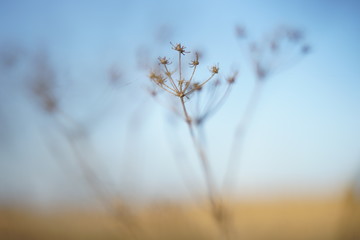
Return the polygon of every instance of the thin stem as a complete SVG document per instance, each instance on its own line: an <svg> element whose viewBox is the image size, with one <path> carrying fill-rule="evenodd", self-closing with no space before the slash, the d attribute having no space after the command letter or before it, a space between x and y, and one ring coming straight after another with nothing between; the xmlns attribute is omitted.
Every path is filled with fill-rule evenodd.
<svg viewBox="0 0 360 240"><path fill-rule="evenodd" d="M197 152L199 157L201 161L203 173L206 181L208 193L208 196L212 207L216 205L214 193L214 186L213 179L210 168L208 159L206 154L203 148L195 136L193 126L190 118L187 111L183 97L180 98L186 120L192 140Z"/></svg>
<svg viewBox="0 0 360 240"><path fill-rule="evenodd" d="M198 88L194 88L189 91L186 93L184 94L188 95L197 90L197 89L202 87L203 86L214 77L215 73L213 73L209 78L198 86Z"/></svg>
<svg viewBox="0 0 360 240"><path fill-rule="evenodd" d="M165 71L166 69L167 76L168 76L170 81L172 85L176 91L177 92L179 92L179 90L176 85L174 80L173 79L171 75L171 73L168 69L166 65L164 65Z"/></svg>
<svg viewBox="0 0 360 240"><path fill-rule="evenodd" d="M173 91L175 90L165 84L161 84L153 80L154 83L161 88L167 92L173 95L176 95L176 91ZM164 87L165 85L166 87L166 88Z"/></svg>
<svg viewBox="0 0 360 240"><path fill-rule="evenodd" d="M185 88L184 91L184 93L191 84L191 82L195 73L197 66L196 64L193 69L193 71L189 80L188 83L187 83Z"/></svg>
<svg viewBox="0 0 360 240"><path fill-rule="evenodd" d="M179 62L178 60L179 64L179 81L183 80L182 79L181 63L181 52L179 52Z"/></svg>
<svg viewBox="0 0 360 240"><path fill-rule="evenodd" d="M203 86L209 81L213 78L216 73L212 73L212 75L205 81L198 86L202 87Z"/></svg>
<svg viewBox="0 0 360 240"><path fill-rule="evenodd" d="M227 231L224 227L223 223L221 218L219 218L220 211L223 211L222 207L221 202L216 199L214 179L210 166L208 158L203 147L195 136L193 126L191 120L186 121L188 126L191 138L194 146L200 159L202 169L207 187L207 193L211 208L214 219L218 225L222 233L228 238L229 238ZM185 103L183 97L180 98L186 120L190 118L186 109Z"/></svg>
<svg viewBox="0 0 360 240"><path fill-rule="evenodd" d="M229 84L229 85L226 90L222 97L220 98L216 104L214 104L212 108L205 112L206 113L202 116L201 117L201 122L206 118L213 114L213 113L217 111L217 110L224 102L229 95L232 89L233 84Z"/></svg>
<svg viewBox="0 0 360 240"><path fill-rule="evenodd" d="M259 100L262 90L264 82L261 80L257 80L249 101L244 112L243 116L239 122L236 129L231 149L230 156L228 160L228 163L223 181L223 185L222 188L223 190L227 189L231 191L234 183L234 179L238 173L238 169L241 158L242 150L247 129L250 122L254 114L254 112L258 104Z"/></svg>

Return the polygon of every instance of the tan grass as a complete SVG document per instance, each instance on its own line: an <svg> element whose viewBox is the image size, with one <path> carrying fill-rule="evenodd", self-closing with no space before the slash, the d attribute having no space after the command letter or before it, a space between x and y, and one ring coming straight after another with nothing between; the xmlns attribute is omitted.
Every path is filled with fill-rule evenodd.
<svg viewBox="0 0 360 240"><path fill-rule="evenodd" d="M319 240L348 239L352 238L339 238L340 224L344 211L344 203L343 199L327 198L304 198L281 200L260 200L232 203L231 206L235 229L237 234L237 239L252 240L280 240L284 239L305 240L315 239ZM119 230L114 223L114 219L110 216L100 212L90 210L86 211L61 211L50 214L40 214L32 211L3 209L0 215L0 239L121 239L134 239L125 229ZM138 239L220 239L216 227L209 217L205 206L201 208L183 203L173 204L159 203L139 210L137 217L141 223L142 230L136 235ZM359 227L360 215L347 219ZM359 202L356 208L360 209Z"/></svg>

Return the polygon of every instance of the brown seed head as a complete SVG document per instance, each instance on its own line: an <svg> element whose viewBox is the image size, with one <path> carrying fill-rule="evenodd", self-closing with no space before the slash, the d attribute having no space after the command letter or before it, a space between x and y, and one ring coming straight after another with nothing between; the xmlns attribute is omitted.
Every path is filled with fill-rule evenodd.
<svg viewBox="0 0 360 240"><path fill-rule="evenodd" d="M190 66L190 67L194 67L198 65L199 65L199 54L197 53L196 52L195 59L191 61Z"/></svg>
<svg viewBox="0 0 360 240"><path fill-rule="evenodd" d="M195 83L194 82L193 87L196 91L200 91L202 88L201 84L197 83Z"/></svg>
<svg viewBox="0 0 360 240"><path fill-rule="evenodd" d="M163 85L164 84L166 79L162 76L160 75L158 75L156 79L156 82L161 85Z"/></svg>
<svg viewBox="0 0 360 240"><path fill-rule="evenodd" d="M155 80L157 78L157 74L156 73L152 71L151 73L150 71L149 77L150 79Z"/></svg>
<svg viewBox="0 0 360 240"><path fill-rule="evenodd" d="M163 85L165 83L166 79L166 77L165 79L162 75L158 74L154 73L156 72L152 72L149 74L149 78L155 82L160 85Z"/></svg>
<svg viewBox="0 0 360 240"><path fill-rule="evenodd" d="M160 63L160 64L167 65L171 64L171 62L169 61L170 60L165 57L161 57L163 58L159 57L158 59Z"/></svg>
<svg viewBox="0 0 360 240"><path fill-rule="evenodd" d="M186 52L185 49L186 47L181 45L180 43L179 43L175 45L174 46L171 42L172 47L173 45L172 49L176 51L177 51L183 55L185 55L185 53L189 53L190 52Z"/></svg>
<svg viewBox="0 0 360 240"><path fill-rule="evenodd" d="M215 65L211 67L210 71L214 74L218 74L219 71L219 67Z"/></svg>

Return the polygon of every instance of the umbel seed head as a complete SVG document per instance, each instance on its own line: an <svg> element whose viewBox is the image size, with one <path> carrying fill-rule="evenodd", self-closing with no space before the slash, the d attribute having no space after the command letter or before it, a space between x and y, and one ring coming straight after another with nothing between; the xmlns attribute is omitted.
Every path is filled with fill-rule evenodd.
<svg viewBox="0 0 360 240"><path fill-rule="evenodd" d="M185 53L189 53L190 52L186 52L185 49L186 47L181 45L180 43L179 43L175 45L174 46L171 42L172 47L173 45L172 49L176 51L177 51L183 55L185 55Z"/></svg>
<svg viewBox="0 0 360 240"><path fill-rule="evenodd" d="M165 57L161 57L163 58L159 57L158 59L160 64L167 65L168 65L172 63Z"/></svg>
<svg viewBox="0 0 360 240"><path fill-rule="evenodd" d="M214 74L218 74L219 71L219 67L215 65L211 67L210 71Z"/></svg>
<svg viewBox="0 0 360 240"><path fill-rule="evenodd" d="M200 54L196 51L193 59L188 63L188 67L192 68L191 73L187 77L183 71L184 67L183 63L183 55L190 52L185 52L185 47L179 43L175 45L171 43L171 48L177 52L178 57L175 64L176 66L172 69L167 65L172 64L167 57L158 57L159 69L150 72L149 77L150 79L161 91L166 92L179 99L181 104L184 115L184 120L190 125L194 124L199 125L203 123L207 118L215 112L227 97L236 79L237 73L234 74L226 79L227 84L221 84L220 79L214 79L219 73L219 65L217 64L208 68L209 71L208 76L199 81L199 77L196 73L200 64L199 62ZM193 112L187 110L187 106L197 106L195 111ZM152 96L156 97L158 94L154 92L150 92ZM199 107L199 105L205 103L203 107ZM212 81L209 87L206 86ZM190 104L191 101L195 104Z"/></svg>
<svg viewBox="0 0 360 240"><path fill-rule="evenodd" d="M189 97L194 91L198 91L202 89L204 85L208 83L219 71L219 66L215 65L210 68L211 75L209 77L198 83L194 83L194 79L195 73L199 64L199 54L195 52L195 59L188 64L193 68L192 73L188 78L184 78L182 71L182 60L181 56L188 52L185 51L185 46L181 45L180 43L175 45L171 43L172 49L178 52L178 69L171 71L167 65L172 64L167 57L158 57L159 64L163 66L161 71L154 71L150 72L149 77L152 81L154 83L163 90L175 96L180 98Z"/></svg>

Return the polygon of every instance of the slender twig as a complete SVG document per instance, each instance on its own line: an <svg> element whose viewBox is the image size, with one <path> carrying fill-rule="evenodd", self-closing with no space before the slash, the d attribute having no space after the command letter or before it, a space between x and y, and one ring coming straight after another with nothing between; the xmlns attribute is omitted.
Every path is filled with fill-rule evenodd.
<svg viewBox="0 0 360 240"><path fill-rule="evenodd" d="M228 163L223 181L222 189L224 190L226 189L231 192L234 182L236 176L238 172L239 165L241 161L241 158L246 132L253 117L255 111L258 105L264 83L265 82L261 80L257 80L254 87L249 100L246 106L245 111L243 115L236 128L228 161Z"/></svg>
<svg viewBox="0 0 360 240"><path fill-rule="evenodd" d="M180 98L184 113L186 119L188 119L187 124L194 148L195 148L201 163L201 168L203 173L207 188L207 197L209 201L212 213L212 216L219 228L221 232L225 239L230 239L229 228L223 217L224 213L224 207L222 202L220 198L217 193L214 181L214 177L207 155L203 146L200 142L195 135L193 125L191 120L187 112L186 106L183 98Z"/></svg>

